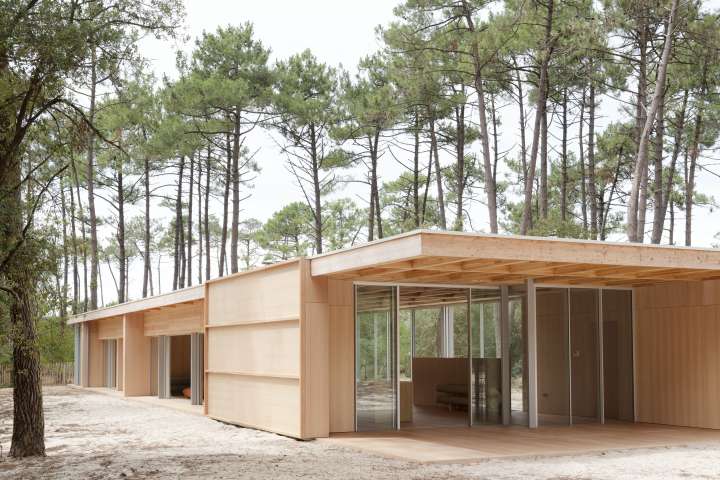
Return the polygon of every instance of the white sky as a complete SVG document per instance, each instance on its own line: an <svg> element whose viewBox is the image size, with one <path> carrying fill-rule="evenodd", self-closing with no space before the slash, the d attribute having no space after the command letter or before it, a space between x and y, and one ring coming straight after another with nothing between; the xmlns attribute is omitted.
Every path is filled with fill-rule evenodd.
<svg viewBox="0 0 720 480"><path fill-rule="evenodd" d="M348 69L353 70L359 58L377 50L380 46L374 30L378 24L386 25L393 19L392 10L399 0L367 0L360 2L333 0L271 1L185 0L187 12L186 33L191 40L186 43L143 40L141 53L151 61L158 77L175 75L175 49L182 48L189 52L195 39L204 31L214 31L217 27L249 21L254 24L256 37L273 50L272 60L283 58L308 48L321 60L335 66L342 65ZM288 203L302 199L300 191L285 167L285 159L267 133L255 133L249 144L252 150L259 148L256 159L263 170L256 180L252 197L244 203L241 218L253 217L264 220ZM714 243L713 237L720 229L720 214L716 211L697 209L695 214L694 245L709 246ZM514 113L515 107L509 106L503 110L503 123L507 128L502 137L503 150L517 144L517 118ZM617 104L604 100L600 108L598 124L599 131L610 122L620 118ZM700 173L699 191L720 197L720 179ZM472 209L472 225L475 230L488 230L484 207L478 205ZM140 266L132 266L130 298L138 298L141 286ZM381 169L385 181L393 178L402 170L389 157ZM680 211L677 215L676 241L683 241L684 214ZM356 187L348 187L337 195L363 198L367 195ZM103 271L106 301L113 301L114 293L108 293L111 280L108 271ZM163 272L163 292L169 288L167 280L172 274L169 262ZM720 6L720 0L707 1L705 6L716 9ZM470 149L479 154L479 146L476 142Z"/></svg>

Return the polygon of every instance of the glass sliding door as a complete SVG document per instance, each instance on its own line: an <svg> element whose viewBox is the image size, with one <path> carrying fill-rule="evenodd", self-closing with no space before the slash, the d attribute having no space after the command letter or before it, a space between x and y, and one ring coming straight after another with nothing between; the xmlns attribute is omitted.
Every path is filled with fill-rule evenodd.
<svg viewBox="0 0 720 480"><path fill-rule="evenodd" d="M502 345L500 295L500 289L472 289L471 294L471 313L470 336L471 364L471 424L476 425L502 423Z"/></svg>
<svg viewBox="0 0 720 480"><path fill-rule="evenodd" d="M373 286L357 285L355 298L356 304L356 357L355 361L356 377L355 391L356 431L372 431L396 429L398 425L398 382L397 373L398 337L396 288L389 286Z"/></svg>
<svg viewBox="0 0 720 480"><path fill-rule="evenodd" d="M528 426L528 395L527 318L527 291L524 285L509 286L509 294L508 307L510 328L509 351L510 373L510 424Z"/></svg>

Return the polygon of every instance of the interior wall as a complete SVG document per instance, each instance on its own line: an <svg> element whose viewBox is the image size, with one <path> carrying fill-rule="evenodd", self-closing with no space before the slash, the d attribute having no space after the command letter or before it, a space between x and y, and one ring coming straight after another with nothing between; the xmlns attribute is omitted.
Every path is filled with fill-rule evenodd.
<svg viewBox="0 0 720 480"><path fill-rule="evenodd" d="M207 392L206 403L209 416L230 423L257 428L296 437L301 437L300 344L300 323L301 295L299 261L294 261L227 277L207 283Z"/></svg>
<svg viewBox="0 0 720 480"><path fill-rule="evenodd" d="M598 418L599 414L598 402L599 398L599 382L598 321L598 299L599 292L595 289L570 289L570 302L571 342L570 347L571 357L572 417Z"/></svg>
<svg viewBox="0 0 720 480"><path fill-rule="evenodd" d="M700 282L688 282L636 288L635 293L636 323L635 330L636 392L636 411L638 421L644 422L720 429L720 426L720 360L720 280Z"/></svg>
<svg viewBox="0 0 720 480"><path fill-rule="evenodd" d="M604 290L602 298L603 326L604 403L604 413L606 419L632 422L634 418L633 405L633 373L632 369L633 361L632 330L632 295L631 291L613 290Z"/></svg>
<svg viewBox="0 0 720 480"><path fill-rule="evenodd" d="M569 415L568 350L568 334L566 321L567 315L567 302L566 289L543 289L537 291L537 301L536 320L537 328L538 388L538 410L539 414L558 415Z"/></svg>
<svg viewBox="0 0 720 480"><path fill-rule="evenodd" d="M174 396L182 396L182 388L190 387L191 365L190 340L190 335L170 336L170 371L171 393Z"/></svg>
<svg viewBox="0 0 720 480"><path fill-rule="evenodd" d="M467 386L469 381L468 362L467 358L459 357L457 358L413 358L412 365L413 377L412 381L413 387L413 401L414 405L423 406L437 406L437 389L438 385L463 385Z"/></svg>

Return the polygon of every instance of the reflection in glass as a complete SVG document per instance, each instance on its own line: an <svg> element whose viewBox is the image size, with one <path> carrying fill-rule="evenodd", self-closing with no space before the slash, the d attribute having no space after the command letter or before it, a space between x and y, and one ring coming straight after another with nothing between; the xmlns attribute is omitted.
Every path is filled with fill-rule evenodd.
<svg viewBox="0 0 720 480"><path fill-rule="evenodd" d="M358 431L368 431L394 429L397 424L397 374L395 366L396 360L396 307L395 288L383 286L356 286L356 425Z"/></svg>
<svg viewBox="0 0 720 480"><path fill-rule="evenodd" d="M471 340L472 362L471 384L472 424L497 424L502 422L502 369L500 307L500 289L488 289L486 290L472 290L471 297Z"/></svg>
<svg viewBox="0 0 720 480"><path fill-rule="evenodd" d="M510 395L511 411L511 424L528 425L527 354L527 293L524 285L509 287L510 350L510 365L511 387Z"/></svg>

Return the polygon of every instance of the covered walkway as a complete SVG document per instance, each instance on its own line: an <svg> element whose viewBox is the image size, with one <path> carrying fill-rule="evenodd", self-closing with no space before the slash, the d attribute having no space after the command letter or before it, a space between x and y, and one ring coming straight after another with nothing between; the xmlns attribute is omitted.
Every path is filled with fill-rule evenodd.
<svg viewBox="0 0 720 480"><path fill-rule="evenodd" d="M720 431L716 430L635 423L609 423L604 425L598 424L584 424L572 426L549 426L538 429L530 429L518 426L504 427L448 428L416 429L387 432L333 434L328 441L337 445L358 449L387 457L426 463L468 463L500 458L573 455L619 450L681 446L698 443L720 443Z"/></svg>

